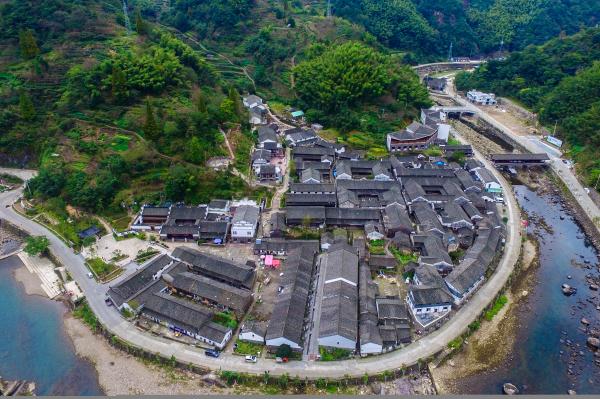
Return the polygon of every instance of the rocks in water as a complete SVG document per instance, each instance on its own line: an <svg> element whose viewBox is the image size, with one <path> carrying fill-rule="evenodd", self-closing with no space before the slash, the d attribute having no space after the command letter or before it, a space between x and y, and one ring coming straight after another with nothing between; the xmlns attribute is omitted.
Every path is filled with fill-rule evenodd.
<svg viewBox="0 0 600 399"><path fill-rule="evenodd" d="M586 325L586 326L590 324L590 323L586 318L582 318L581 321L582 324Z"/></svg>
<svg viewBox="0 0 600 399"><path fill-rule="evenodd" d="M562 291L564 295L569 296L575 293L576 292L576 288L572 287L571 286L567 284L563 284L562 287Z"/></svg>
<svg viewBox="0 0 600 399"><path fill-rule="evenodd" d="M572 279L572 277L573 276L569 275L568 274L567 279Z"/></svg>
<svg viewBox="0 0 600 399"><path fill-rule="evenodd" d="M587 338L587 344L591 347L595 349L596 349L600 348L600 339L591 336Z"/></svg>
<svg viewBox="0 0 600 399"><path fill-rule="evenodd" d="M590 284L589 287L589 289L594 291L598 291L599 287L598 285L594 284Z"/></svg>
<svg viewBox="0 0 600 399"><path fill-rule="evenodd" d="M567 391L568 395L576 395L576 391L575 390L571 390L571 389Z"/></svg>
<svg viewBox="0 0 600 399"><path fill-rule="evenodd" d="M509 395L514 395L519 393L519 391L518 389L514 384L510 383L504 383L503 386L503 390L504 394Z"/></svg>

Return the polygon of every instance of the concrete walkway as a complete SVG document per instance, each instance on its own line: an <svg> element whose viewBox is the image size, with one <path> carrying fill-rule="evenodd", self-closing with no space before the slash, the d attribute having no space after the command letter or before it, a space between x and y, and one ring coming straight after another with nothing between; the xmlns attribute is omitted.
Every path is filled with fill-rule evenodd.
<svg viewBox="0 0 600 399"><path fill-rule="evenodd" d="M19 257L30 273L37 275L41 281L41 289L47 294L50 299L53 299L60 295L62 291L60 285L60 279L54 270L54 264L48 259L29 255L24 252L20 252L16 255Z"/></svg>

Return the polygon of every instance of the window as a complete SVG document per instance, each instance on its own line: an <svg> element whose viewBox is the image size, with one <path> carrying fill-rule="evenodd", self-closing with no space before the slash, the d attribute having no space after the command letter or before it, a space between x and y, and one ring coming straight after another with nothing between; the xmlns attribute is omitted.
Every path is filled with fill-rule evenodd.
<svg viewBox="0 0 600 399"><path fill-rule="evenodd" d="M249 231L248 230L247 235L251 235L251 232Z"/></svg>
<svg viewBox="0 0 600 399"><path fill-rule="evenodd" d="M426 311L429 312L430 310L430 308L427 308Z"/></svg>

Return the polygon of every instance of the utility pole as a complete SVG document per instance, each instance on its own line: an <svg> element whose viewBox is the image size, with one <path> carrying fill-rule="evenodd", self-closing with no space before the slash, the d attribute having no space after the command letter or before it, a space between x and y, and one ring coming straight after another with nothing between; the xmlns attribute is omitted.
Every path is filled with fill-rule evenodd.
<svg viewBox="0 0 600 399"><path fill-rule="evenodd" d="M453 44L451 41L449 48L448 57L448 61L450 61L451 62L453 58L452 49L453 51Z"/></svg>

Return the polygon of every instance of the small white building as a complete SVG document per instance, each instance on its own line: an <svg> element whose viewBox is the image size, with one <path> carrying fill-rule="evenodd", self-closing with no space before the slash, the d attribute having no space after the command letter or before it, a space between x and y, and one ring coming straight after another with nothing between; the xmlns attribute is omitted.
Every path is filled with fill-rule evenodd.
<svg viewBox="0 0 600 399"><path fill-rule="evenodd" d="M480 105L496 105L497 101L495 98L495 94L491 93L484 93L476 90L472 90L467 93L467 99L471 102Z"/></svg>
<svg viewBox="0 0 600 399"><path fill-rule="evenodd" d="M238 338L243 341L253 342L261 344L265 344L266 331L266 327L263 323L251 321L246 321L242 326L239 333Z"/></svg>
<svg viewBox="0 0 600 399"><path fill-rule="evenodd" d="M231 235L233 242L250 242L254 238L257 229L260 211L258 207L250 205L244 205L237 208L233 217L232 224Z"/></svg>

